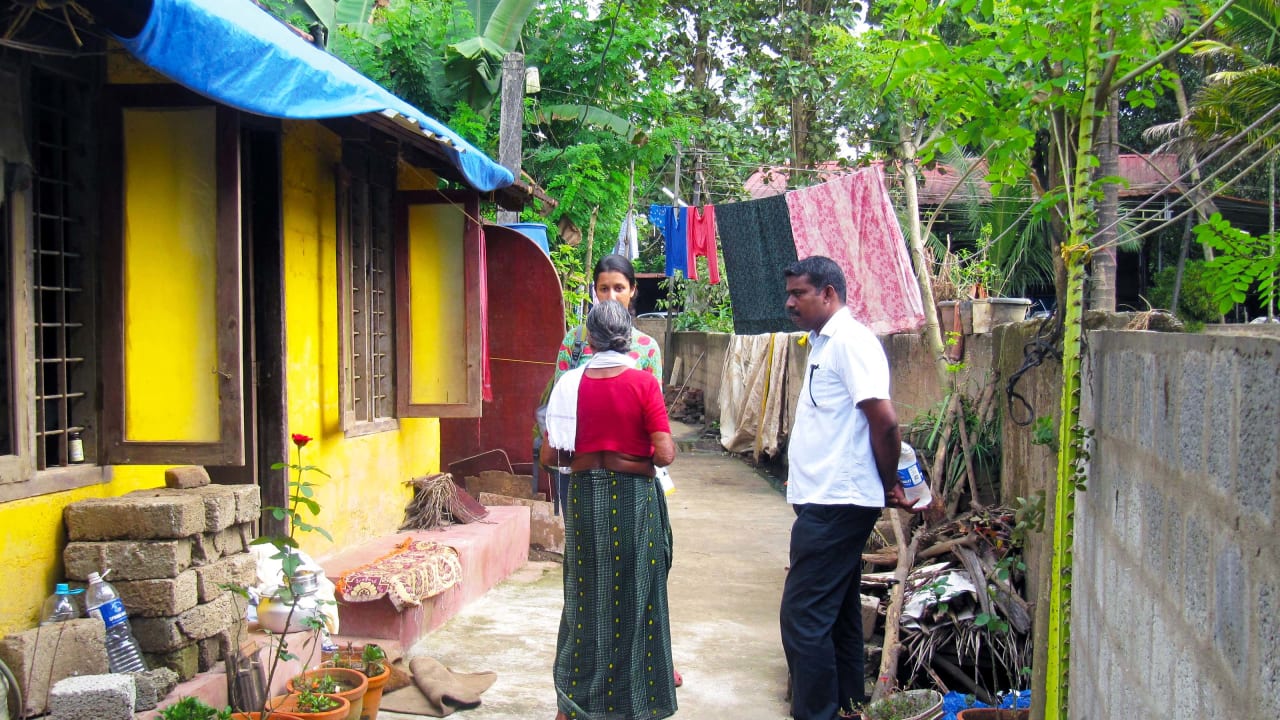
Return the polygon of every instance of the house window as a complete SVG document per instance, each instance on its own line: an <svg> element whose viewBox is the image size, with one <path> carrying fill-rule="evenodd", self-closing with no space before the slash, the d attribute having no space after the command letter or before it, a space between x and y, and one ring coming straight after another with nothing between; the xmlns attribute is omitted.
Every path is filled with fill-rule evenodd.
<svg viewBox="0 0 1280 720"><path fill-rule="evenodd" d="M84 85L52 74L35 71L32 84L32 159L34 174L32 191L31 256L35 397L35 461L37 470L72 465L69 439L72 433L81 433L85 462L92 464L97 459L92 429L96 426L93 393L97 383L97 369L94 362L95 244L88 219L93 215L87 178L88 149L84 140L92 134L86 121L89 99Z"/></svg>
<svg viewBox="0 0 1280 720"><path fill-rule="evenodd" d="M395 189L395 164L393 159L381 156L359 143L349 143L344 149L344 163L338 171L339 291L342 326L343 404L344 429L348 435L361 435L399 427L395 417L394 354L393 214L392 206Z"/></svg>

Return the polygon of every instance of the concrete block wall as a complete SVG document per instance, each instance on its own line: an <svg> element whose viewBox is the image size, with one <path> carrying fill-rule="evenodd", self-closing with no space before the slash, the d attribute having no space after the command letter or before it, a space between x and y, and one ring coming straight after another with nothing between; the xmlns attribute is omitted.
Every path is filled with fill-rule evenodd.
<svg viewBox="0 0 1280 720"><path fill-rule="evenodd" d="M1090 334L1085 425L1094 429L1088 488L1078 496L1075 529L1070 694L1071 719L1189 717L1209 719L1280 717L1280 553L1275 552L1280 525L1280 337L1103 331Z"/></svg>
<svg viewBox="0 0 1280 720"><path fill-rule="evenodd" d="M637 320L637 326L658 340L665 358L681 358L681 377L675 378L677 385L687 380L688 387L703 390L708 422L719 420L719 393L725 357L732 338L731 334L681 331L672 334L671 349L665 347L664 320ZM892 392L900 421L907 424L917 415L932 410L945 395L945 389L940 386L935 363L922 337L917 334L899 334L880 337L888 358L893 376ZM967 393L977 394L991 373L995 334L966 335L965 368L960 372L961 383Z"/></svg>
<svg viewBox="0 0 1280 720"><path fill-rule="evenodd" d="M247 550L255 535L255 523L261 511L258 487L206 485L193 487L143 490L119 497L89 499L70 504L63 514L70 539L62 555L68 579L85 582L90 572L112 571L107 579L115 587L130 617L130 623L149 667L168 667L184 680L217 666L228 643L238 646L243 627L243 600L218 585L226 583L255 584L256 564Z"/></svg>

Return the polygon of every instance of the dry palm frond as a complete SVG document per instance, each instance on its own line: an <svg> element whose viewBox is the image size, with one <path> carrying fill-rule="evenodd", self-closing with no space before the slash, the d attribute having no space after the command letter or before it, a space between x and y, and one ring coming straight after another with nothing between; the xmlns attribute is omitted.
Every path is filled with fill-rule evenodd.
<svg viewBox="0 0 1280 720"><path fill-rule="evenodd" d="M400 530L426 530L451 524L454 520L451 510L457 491L451 473L437 473L405 482L414 488L414 495L406 507L404 521L401 526Z"/></svg>
<svg viewBox="0 0 1280 720"><path fill-rule="evenodd" d="M76 30L75 24L71 15L72 11L83 20L91 23L92 15L75 0L14 0L13 5L18 8L17 12L3 36L6 40L11 39L24 27L36 12L55 11L60 13L77 46L83 46L83 42Z"/></svg>

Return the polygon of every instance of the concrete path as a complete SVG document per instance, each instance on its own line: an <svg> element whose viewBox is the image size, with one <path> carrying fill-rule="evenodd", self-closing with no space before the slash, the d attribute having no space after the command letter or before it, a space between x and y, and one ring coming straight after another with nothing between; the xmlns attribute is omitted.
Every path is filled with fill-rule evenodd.
<svg viewBox="0 0 1280 720"><path fill-rule="evenodd" d="M678 489L669 499L675 543L675 559L669 581L675 663L686 682L677 692L679 711L675 717L698 720L780 720L789 716L784 696L786 668L779 639L778 614L792 514L782 495L770 485L767 478L736 458L715 452L682 452L671 470ZM499 678L477 709L455 715L462 720L552 720L556 713L551 668L562 600L561 566L553 562L531 562L411 649L409 656L429 655L458 671L494 670ZM384 720L418 720L417 716L381 712Z"/></svg>

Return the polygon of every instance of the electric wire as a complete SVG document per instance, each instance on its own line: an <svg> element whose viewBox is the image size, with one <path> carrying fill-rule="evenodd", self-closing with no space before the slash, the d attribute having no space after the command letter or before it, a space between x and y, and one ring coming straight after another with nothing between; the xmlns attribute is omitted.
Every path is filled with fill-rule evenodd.
<svg viewBox="0 0 1280 720"><path fill-rule="evenodd" d="M1161 195L1175 188L1180 182L1189 178L1194 171L1199 169L1240 140L1246 137L1275 114L1280 113L1280 104L1269 110L1248 126L1231 137L1207 156L1199 161L1196 166L1185 171L1129 211L1123 219L1119 218L1107 226L1096 231L1090 239L1094 239L1100 234L1114 228ZM1280 129L1280 124L1275 124L1266 130L1236 153L1219 167L1188 189L1185 194L1191 195L1194 191L1202 189L1214 179L1247 155L1250 150ZM1238 174L1233 180L1247 174L1247 170ZM1163 229L1169 222L1165 222L1158 229ZM1272 152L1274 148L1263 154Z"/></svg>

